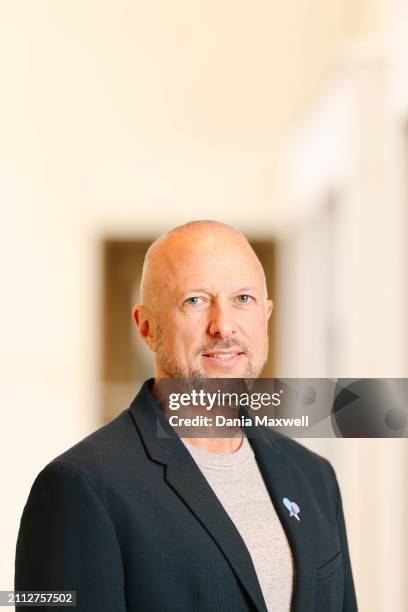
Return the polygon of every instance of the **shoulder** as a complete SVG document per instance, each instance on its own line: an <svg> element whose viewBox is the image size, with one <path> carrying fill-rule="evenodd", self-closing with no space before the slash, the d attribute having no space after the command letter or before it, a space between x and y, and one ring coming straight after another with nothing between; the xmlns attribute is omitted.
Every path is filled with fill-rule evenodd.
<svg viewBox="0 0 408 612"><path fill-rule="evenodd" d="M303 444L292 438L272 430L267 436L272 443L279 449L279 451L287 455L291 459L298 461L305 462L307 466L325 466L330 465L326 458L314 451L308 448Z"/></svg>
<svg viewBox="0 0 408 612"><path fill-rule="evenodd" d="M138 433L130 414L129 409L125 409L118 416L83 439L50 461L42 471L50 476L54 473L56 477L69 479L77 477L81 480L85 480L97 489L105 483L114 482L122 478L127 466L131 463L136 466L139 464L144 454Z"/></svg>
<svg viewBox="0 0 408 612"><path fill-rule="evenodd" d="M337 496L338 485L334 468L326 458L293 439L275 431L270 430L265 435L268 440L282 456L284 460L297 474L311 483L315 483L320 487L325 485L331 494Z"/></svg>

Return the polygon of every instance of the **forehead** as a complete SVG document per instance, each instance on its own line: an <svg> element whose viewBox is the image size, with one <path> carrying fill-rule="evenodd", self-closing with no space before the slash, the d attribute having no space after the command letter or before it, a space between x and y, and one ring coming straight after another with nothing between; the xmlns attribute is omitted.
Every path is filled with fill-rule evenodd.
<svg viewBox="0 0 408 612"><path fill-rule="evenodd" d="M162 245L160 260L161 264L159 272L162 276L161 280L168 290L179 291L187 291L199 288L205 288L209 291L219 291L221 287L227 290L233 290L245 287L253 287L262 289L264 280L262 267L251 248L241 235L230 232L215 232L211 233L182 236L178 236Z"/></svg>

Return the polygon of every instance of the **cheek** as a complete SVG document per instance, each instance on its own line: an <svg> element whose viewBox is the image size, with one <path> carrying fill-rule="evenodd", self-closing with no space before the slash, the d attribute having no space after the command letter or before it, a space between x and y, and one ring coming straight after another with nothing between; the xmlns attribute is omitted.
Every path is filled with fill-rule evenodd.
<svg viewBox="0 0 408 612"><path fill-rule="evenodd" d="M250 325L246 329L246 334L249 343L252 347L253 351L261 353L267 349L268 345L268 328L266 320L258 318L252 320Z"/></svg>
<svg viewBox="0 0 408 612"><path fill-rule="evenodd" d="M176 321L172 323L172 330L169 335L170 344L168 345L173 352L181 358L185 357L187 359L191 358L191 356L195 356L202 342L200 331L200 327L197 322L193 322L184 320L182 321Z"/></svg>
<svg viewBox="0 0 408 612"><path fill-rule="evenodd" d="M173 324L173 328L177 330L176 337L176 342L185 347L189 353L195 349L202 342L207 326L205 313L197 313L186 315L183 317L178 317L176 321Z"/></svg>

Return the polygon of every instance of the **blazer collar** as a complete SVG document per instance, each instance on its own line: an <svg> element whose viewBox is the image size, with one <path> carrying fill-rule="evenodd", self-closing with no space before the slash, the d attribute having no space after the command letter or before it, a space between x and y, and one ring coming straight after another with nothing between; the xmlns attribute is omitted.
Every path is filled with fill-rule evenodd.
<svg viewBox="0 0 408 612"><path fill-rule="evenodd" d="M153 377L144 383L129 409L150 458L166 466L165 471L165 478L168 484L185 503L194 514L218 545L258 611L266 612L266 607L251 557L237 529L186 448L170 425L154 399L151 390L154 381ZM291 460L286 449L290 441L270 430L252 432L253 427L246 427L245 432L253 448L257 462L271 497L272 502L288 538L295 561L295 585L292 608L294 612L305 612L312 609L313 604L315 576L313 560L311 556L314 546L310 521L306 511L301 513L301 521L293 520L283 503L284 496L300 505L307 492L307 483L303 482L298 470Z"/></svg>
<svg viewBox="0 0 408 612"><path fill-rule="evenodd" d="M154 382L154 378L150 378L144 382L141 388L131 404L129 409L132 417L143 440L147 453L152 460L166 465L170 462L175 447L178 443L182 444L169 424L163 413L158 406L152 394L152 387Z"/></svg>

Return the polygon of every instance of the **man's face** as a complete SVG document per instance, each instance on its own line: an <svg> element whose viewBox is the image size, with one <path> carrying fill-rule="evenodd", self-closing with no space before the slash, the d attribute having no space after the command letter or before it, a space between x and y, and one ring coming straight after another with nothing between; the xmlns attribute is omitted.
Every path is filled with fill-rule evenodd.
<svg viewBox="0 0 408 612"><path fill-rule="evenodd" d="M267 358L268 346L267 324L272 308L272 302L266 299L263 273L259 263L245 241L238 235L231 232L219 232L174 237L170 244L161 246L162 252L155 274L159 276L160 291L156 297L155 306L150 316L151 346L156 354L156 368L158 378L253 378L259 375Z"/></svg>

